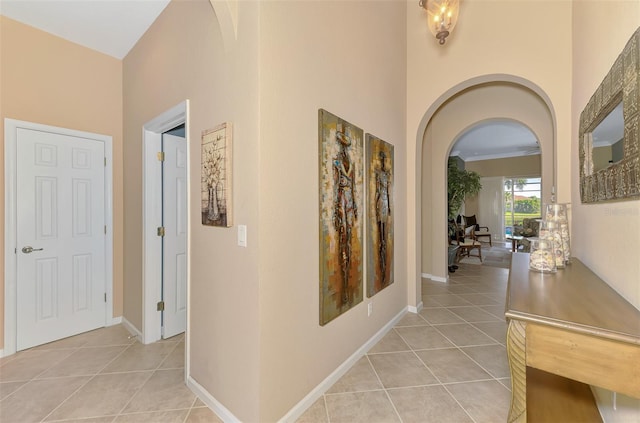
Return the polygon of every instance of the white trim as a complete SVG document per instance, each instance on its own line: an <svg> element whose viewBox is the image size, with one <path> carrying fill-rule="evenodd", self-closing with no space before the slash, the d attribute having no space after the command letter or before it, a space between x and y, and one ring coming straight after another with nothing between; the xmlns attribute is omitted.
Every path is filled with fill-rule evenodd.
<svg viewBox="0 0 640 423"><path fill-rule="evenodd" d="M447 283L449 278L448 276L444 277L441 277L435 276L431 274L422 273L421 275L423 279L424 278L429 279L433 281Z"/></svg>
<svg viewBox="0 0 640 423"><path fill-rule="evenodd" d="M112 318L110 323L106 326L113 326L124 323L123 322L123 317L121 316L113 318Z"/></svg>
<svg viewBox="0 0 640 423"><path fill-rule="evenodd" d="M107 163L105 167L105 223L107 227L107 232L105 238L105 291L107 296L104 325L108 326L113 317L113 181L112 136L98 134L41 124L5 118L5 135L4 139L5 149L5 268L4 327L4 353L10 355L16 352L17 322L17 300L16 277L17 270L16 243L17 214L16 193L17 164L16 157L17 129L21 128L95 140L104 143L104 152Z"/></svg>
<svg viewBox="0 0 640 423"><path fill-rule="evenodd" d="M5 356L4 353L4 349L0 349L0 358L4 357Z"/></svg>
<svg viewBox="0 0 640 423"><path fill-rule="evenodd" d="M390 331L405 315L409 311L407 306L393 318L348 358L335 370L283 416L278 423L283 423L294 422L317 400L332 386L362 357Z"/></svg>
<svg viewBox="0 0 640 423"><path fill-rule="evenodd" d="M122 317L121 322L124 328L131 334L135 337L140 341L142 340L142 334L134 325L129 322L126 318Z"/></svg>
<svg viewBox="0 0 640 423"><path fill-rule="evenodd" d="M417 306L408 306L408 312L415 313L413 314L418 314L423 308L423 303L424 302L420 301Z"/></svg>
<svg viewBox="0 0 640 423"><path fill-rule="evenodd" d="M161 144L161 134L183 123L185 124L185 136L188 152L190 147L188 122L189 102L185 100L145 124L142 129L143 149L143 188L144 192L143 205L143 314L141 343L148 344L161 339L161 317L156 308L157 303L161 297L160 287L157 282L160 278L160 269L162 261L161 250L156 231L161 221L161 193L162 187L158 183L161 179L161 165L156 156ZM187 218L187 224L190 231L190 199L188 193ZM187 269L187 298L190 290L189 273ZM187 177L187 191L190 192L190 178ZM187 157L187 176L191 165ZM189 250L187 241L188 269L189 269Z"/></svg>
<svg viewBox="0 0 640 423"><path fill-rule="evenodd" d="M204 403L225 423L239 423L242 421L236 417L236 416L217 400L203 387L190 376L188 376L186 382L187 387Z"/></svg>

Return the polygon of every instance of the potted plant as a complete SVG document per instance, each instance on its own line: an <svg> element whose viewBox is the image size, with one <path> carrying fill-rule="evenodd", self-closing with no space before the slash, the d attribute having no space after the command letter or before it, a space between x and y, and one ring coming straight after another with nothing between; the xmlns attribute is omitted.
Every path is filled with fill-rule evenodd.
<svg viewBox="0 0 640 423"><path fill-rule="evenodd" d="M450 158L448 162L448 174L447 178L448 188L448 219L455 219L466 197L478 194L482 187L480 180L480 175L476 172L459 169L454 158Z"/></svg>

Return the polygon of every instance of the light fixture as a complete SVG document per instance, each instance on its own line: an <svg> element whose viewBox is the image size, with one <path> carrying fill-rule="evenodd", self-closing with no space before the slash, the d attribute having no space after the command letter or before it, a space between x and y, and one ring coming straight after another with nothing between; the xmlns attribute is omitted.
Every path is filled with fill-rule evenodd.
<svg viewBox="0 0 640 423"><path fill-rule="evenodd" d="M428 18L428 25L430 30L439 41L439 45L443 45L457 23L459 8L459 0L419 0L419 6L427 10Z"/></svg>

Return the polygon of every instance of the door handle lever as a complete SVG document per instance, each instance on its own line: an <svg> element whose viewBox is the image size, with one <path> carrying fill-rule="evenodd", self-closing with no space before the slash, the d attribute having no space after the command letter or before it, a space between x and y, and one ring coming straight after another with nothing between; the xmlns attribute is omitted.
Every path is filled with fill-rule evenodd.
<svg viewBox="0 0 640 423"><path fill-rule="evenodd" d="M34 251L41 251L44 249L42 248L38 248L34 249L34 248L30 246L26 246L22 248L22 252L26 254L28 254Z"/></svg>

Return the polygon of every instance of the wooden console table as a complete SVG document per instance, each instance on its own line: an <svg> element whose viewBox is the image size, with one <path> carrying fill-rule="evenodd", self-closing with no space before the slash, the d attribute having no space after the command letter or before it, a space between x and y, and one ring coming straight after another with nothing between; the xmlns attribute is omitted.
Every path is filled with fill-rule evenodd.
<svg viewBox="0 0 640 423"><path fill-rule="evenodd" d="M572 259L572 264L554 274L544 274L528 271L529 254L513 254L512 259L505 315L509 322L507 336L507 350L512 380L512 398L508 422L527 422L527 366L587 384L597 386L640 399L640 311L635 308L577 259Z"/></svg>

